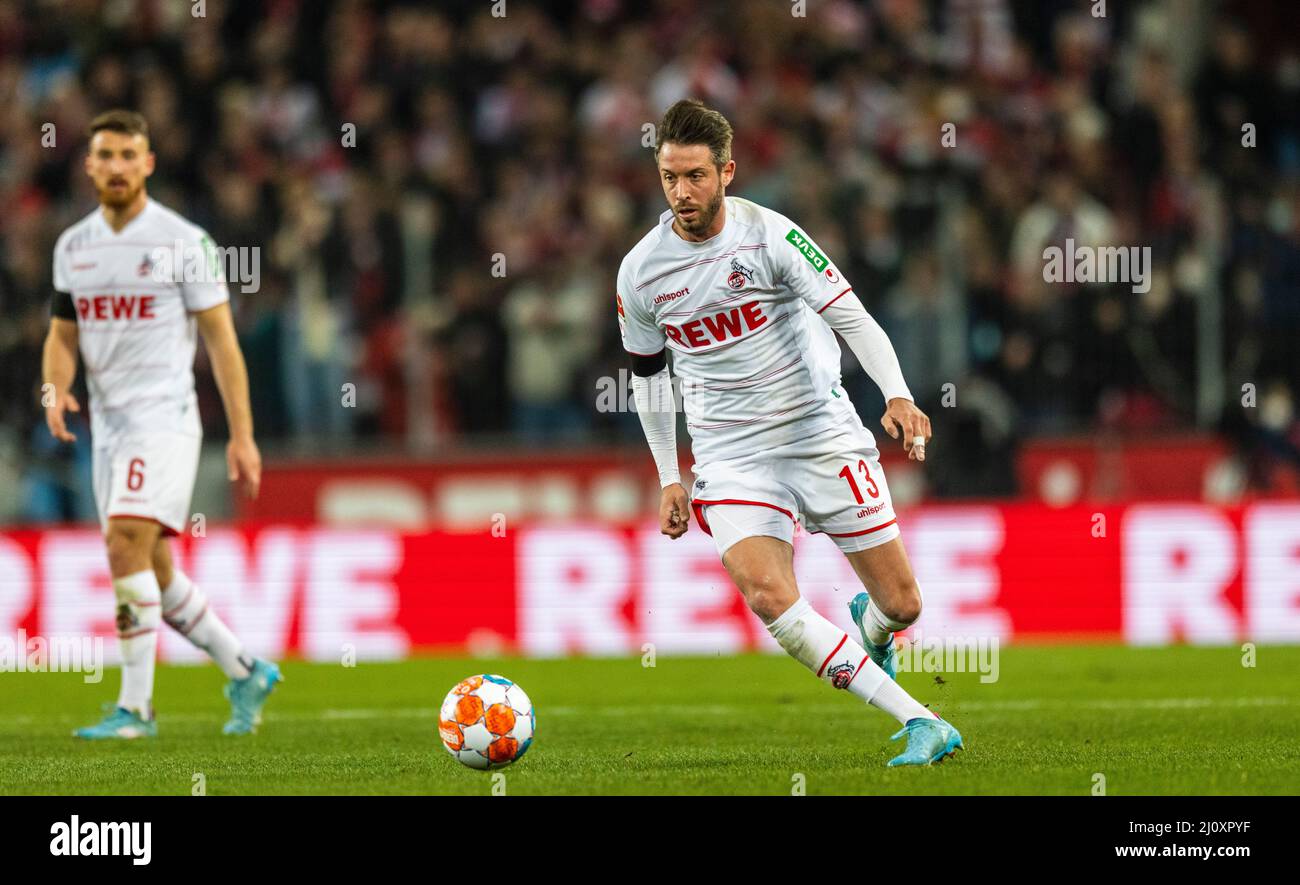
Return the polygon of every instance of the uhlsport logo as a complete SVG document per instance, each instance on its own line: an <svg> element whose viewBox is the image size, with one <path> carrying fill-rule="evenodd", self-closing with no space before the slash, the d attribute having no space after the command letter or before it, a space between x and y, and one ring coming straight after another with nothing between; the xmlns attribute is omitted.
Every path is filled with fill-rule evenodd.
<svg viewBox="0 0 1300 885"><path fill-rule="evenodd" d="M663 293L656 296L652 302L656 305L672 301L690 294L690 287L684 287L673 292Z"/></svg>
<svg viewBox="0 0 1300 885"><path fill-rule="evenodd" d="M828 259L820 253L810 240L795 229L791 229L786 236L786 240L796 247L818 273L822 273L829 265Z"/></svg>

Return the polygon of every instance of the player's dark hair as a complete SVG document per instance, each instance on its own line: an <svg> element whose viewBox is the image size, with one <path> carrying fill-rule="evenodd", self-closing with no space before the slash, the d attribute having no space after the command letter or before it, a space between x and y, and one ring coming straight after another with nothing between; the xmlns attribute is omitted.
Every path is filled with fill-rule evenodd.
<svg viewBox="0 0 1300 885"><path fill-rule="evenodd" d="M672 105L665 114L658 128L654 155L658 157L663 144L669 142L685 145L706 145L710 150L714 164L719 169L730 161L733 132L732 126L720 112L709 108L697 99L683 99Z"/></svg>
<svg viewBox="0 0 1300 885"><path fill-rule="evenodd" d="M148 139L149 134L147 121L141 113L124 109L114 109L101 113L90 122L87 131L88 138L100 131L108 131L131 135L141 135Z"/></svg>

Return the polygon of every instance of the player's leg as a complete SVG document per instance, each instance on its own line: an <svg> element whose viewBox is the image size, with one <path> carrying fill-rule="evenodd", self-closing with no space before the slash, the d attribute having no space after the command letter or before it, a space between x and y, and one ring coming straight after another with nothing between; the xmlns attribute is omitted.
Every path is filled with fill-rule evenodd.
<svg viewBox="0 0 1300 885"><path fill-rule="evenodd" d="M168 538L160 532L152 551L151 564L164 597L164 617L169 606L166 599L167 591L175 577L175 570L170 550L170 544Z"/></svg>
<svg viewBox="0 0 1300 885"><path fill-rule="evenodd" d="M77 736L89 739L146 737L156 734L152 705L158 627L161 622L161 593L151 563L151 551L160 531L160 525L149 519L130 517L109 517L106 521L105 539L116 604L116 623L121 655L121 685L116 707L100 724L77 730Z"/></svg>
<svg viewBox="0 0 1300 885"><path fill-rule="evenodd" d="M859 627L865 651L887 679L873 703L894 713L905 726L894 738L908 736L907 748L889 765L927 764L941 760L963 746L957 729L915 701L890 676L895 676L893 633L914 621L921 611L920 592L903 549L889 491L870 435L860 428L858 433L848 432L827 440L825 451L812 457L784 461L790 487L796 491L810 530L825 532L846 556L869 592L856 595L850 604L850 613Z"/></svg>
<svg viewBox="0 0 1300 885"><path fill-rule="evenodd" d="M254 732L260 721L263 705L282 676L276 664L248 655L240 641L211 606L203 589L172 563L168 539L159 537L152 551L152 566L162 588L163 616L166 623L211 657L228 679L224 692L231 705L231 716L222 729L225 734L248 734ZM166 492L159 494L158 507L165 523L178 527L186 525L202 440L197 435L177 434L170 441L166 463Z"/></svg>
<svg viewBox="0 0 1300 885"><path fill-rule="evenodd" d="M119 707L139 713L145 719L152 719L152 699L156 659L157 631L161 621L161 592L150 564L150 552L161 528L153 520L129 517L111 517L105 538L117 609L116 621L122 660L122 680L118 703Z"/></svg>
<svg viewBox="0 0 1300 885"><path fill-rule="evenodd" d="M785 460L789 484L796 492L810 530L828 534L848 559L867 591L855 595L849 603L851 616L859 628L861 641L875 663L892 678L896 676L896 656L892 634L909 626L920 614L920 595L903 548L888 486L872 436L858 424L825 439L821 449L804 458Z"/></svg>
<svg viewBox="0 0 1300 885"><path fill-rule="evenodd" d="M253 667L253 658L245 654L241 643L210 605L205 592L184 573L173 565L168 538L160 536L155 543L152 564L162 590L163 620L195 646L208 654L229 679L247 679Z"/></svg>
<svg viewBox="0 0 1300 885"><path fill-rule="evenodd" d="M835 688L846 690L905 723L918 717L933 718L931 714L891 680L870 659L864 649L845 632L816 611L798 592L793 569L792 521L787 518L784 529L772 510L745 505L716 505L705 508L705 516L722 553L723 564L750 607L785 651Z"/></svg>
<svg viewBox="0 0 1300 885"><path fill-rule="evenodd" d="M869 592L860 594L850 603L851 613L861 632L864 645L873 661L890 677L896 677L894 632L903 629L918 618L921 610L921 596L900 538L896 535L880 543L863 535L834 538ZM907 737L907 746L903 752L890 761L889 765L924 765L940 761L964 746L962 737L955 727L927 709L924 715L919 713L903 721L904 727L893 738ZM879 694L883 704L898 703L901 711L912 698L902 701L903 689L891 678Z"/></svg>
<svg viewBox="0 0 1300 885"><path fill-rule="evenodd" d="M867 591L857 594L850 603L851 614L860 631L864 645L878 664L892 677L896 677L896 658L894 634L905 629L917 620L922 610L922 597L901 539L897 534L888 540L874 545L863 540L864 549L852 549L853 544L842 541L842 550Z"/></svg>
<svg viewBox="0 0 1300 885"><path fill-rule="evenodd" d="M871 634L885 641L889 634L905 629L918 619L922 610L923 598L901 538L897 536L884 543L858 551L846 552L845 556L870 594Z"/></svg>

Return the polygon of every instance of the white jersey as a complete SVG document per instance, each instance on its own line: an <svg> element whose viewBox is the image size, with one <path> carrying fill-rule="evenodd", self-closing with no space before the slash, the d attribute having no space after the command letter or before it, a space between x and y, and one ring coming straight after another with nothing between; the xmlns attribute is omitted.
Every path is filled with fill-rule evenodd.
<svg viewBox="0 0 1300 885"><path fill-rule="evenodd" d="M689 242L672 230L672 211L624 257L617 279L617 311L624 349L633 354L652 355L667 347L672 353L672 371L681 378L684 408L697 464L733 459L793 443L841 425L863 426L840 383L840 349L833 330L817 315L852 288L812 240L783 215L738 197L726 197L726 222L721 232L705 242Z"/></svg>
<svg viewBox="0 0 1300 885"><path fill-rule="evenodd" d="M191 313L208 309L229 300L215 245L202 229L150 199L143 210L120 231L114 232L98 208L59 236L54 253L53 288L70 296L70 303L54 304L53 315L66 317L74 311L90 400L92 437L97 448L139 433L162 432L201 433L192 369L196 347L196 322ZM192 259L197 254L207 263L196 274Z"/></svg>

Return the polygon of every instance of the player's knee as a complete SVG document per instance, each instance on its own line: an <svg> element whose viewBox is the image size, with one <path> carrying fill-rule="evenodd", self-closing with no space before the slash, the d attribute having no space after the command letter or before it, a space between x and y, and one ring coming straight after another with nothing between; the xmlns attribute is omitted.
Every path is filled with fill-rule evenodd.
<svg viewBox="0 0 1300 885"><path fill-rule="evenodd" d="M889 610L884 612L886 616L897 622L910 625L919 618L922 610L922 599L917 582L912 577L899 582L888 596L890 600Z"/></svg>
<svg viewBox="0 0 1300 885"><path fill-rule="evenodd" d="M151 567L150 548L153 540L138 526L114 524L109 527L106 537L107 552L111 571L115 575L128 574Z"/></svg>
<svg viewBox="0 0 1300 885"><path fill-rule="evenodd" d="M741 588L750 609L766 623L774 620L798 599L797 589L787 581L774 574L760 572L744 576L740 582Z"/></svg>

